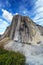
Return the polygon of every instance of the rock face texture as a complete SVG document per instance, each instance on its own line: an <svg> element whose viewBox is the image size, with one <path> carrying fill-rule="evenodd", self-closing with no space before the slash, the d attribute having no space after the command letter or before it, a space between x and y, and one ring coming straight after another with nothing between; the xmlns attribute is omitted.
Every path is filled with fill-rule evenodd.
<svg viewBox="0 0 43 65"><path fill-rule="evenodd" d="M10 26L8 27L7 28L3 35L0 37L0 40L3 39L3 38L8 36L10 39L18 42L27 43L31 43L35 44L41 42L43 39L43 27L38 25L32 21L29 17L19 15L15 15L15 17L14 15Z"/></svg>

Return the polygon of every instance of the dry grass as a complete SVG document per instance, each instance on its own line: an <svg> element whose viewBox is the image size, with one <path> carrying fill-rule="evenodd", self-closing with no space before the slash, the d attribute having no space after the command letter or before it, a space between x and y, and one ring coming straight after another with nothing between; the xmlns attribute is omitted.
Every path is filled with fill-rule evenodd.
<svg viewBox="0 0 43 65"><path fill-rule="evenodd" d="M0 41L0 46L2 47L11 39L8 37L5 38Z"/></svg>

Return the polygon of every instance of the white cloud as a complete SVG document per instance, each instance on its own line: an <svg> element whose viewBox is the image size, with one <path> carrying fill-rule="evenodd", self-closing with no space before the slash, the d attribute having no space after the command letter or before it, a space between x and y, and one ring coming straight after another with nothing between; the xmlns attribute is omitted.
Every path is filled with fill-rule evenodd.
<svg viewBox="0 0 43 65"><path fill-rule="evenodd" d="M23 10L23 14L27 15L25 14L29 13L28 10Z"/></svg>
<svg viewBox="0 0 43 65"><path fill-rule="evenodd" d="M2 20L3 19L0 19L0 23Z"/></svg>
<svg viewBox="0 0 43 65"><path fill-rule="evenodd" d="M41 12L39 11L43 11L43 7L38 7L40 8L36 9L36 11Z"/></svg>
<svg viewBox="0 0 43 65"><path fill-rule="evenodd" d="M39 21L39 23L43 23L43 19L38 19L38 20L36 20L38 22ZM40 21L41 21L41 22Z"/></svg>
<svg viewBox="0 0 43 65"><path fill-rule="evenodd" d="M37 0L36 3L36 5L43 5L43 0Z"/></svg>
<svg viewBox="0 0 43 65"><path fill-rule="evenodd" d="M20 13L16 13L13 15L18 15Z"/></svg>
<svg viewBox="0 0 43 65"><path fill-rule="evenodd" d="M5 30L8 25L8 23L2 19L0 19L0 34L3 34Z"/></svg>
<svg viewBox="0 0 43 65"><path fill-rule="evenodd" d="M36 19L37 23L38 24L43 26L43 20L41 19L37 21Z"/></svg>
<svg viewBox="0 0 43 65"><path fill-rule="evenodd" d="M11 13L6 10L2 9L3 14L1 15L8 21L12 21L12 17L13 17L12 13Z"/></svg>
<svg viewBox="0 0 43 65"><path fill-rule="evenodd" d="M40 20L39 18L43 18L43 12L40 12L38 15L36 12L36 16L32 19L35 21L39 19Z"/></svg>
<svg viewBox="0 0 43 65"><path fill-rule="evenodd" d="M42 11L43 11L43 0L37 0L35 3L34 9L34 13L36 13Z"/></svg>

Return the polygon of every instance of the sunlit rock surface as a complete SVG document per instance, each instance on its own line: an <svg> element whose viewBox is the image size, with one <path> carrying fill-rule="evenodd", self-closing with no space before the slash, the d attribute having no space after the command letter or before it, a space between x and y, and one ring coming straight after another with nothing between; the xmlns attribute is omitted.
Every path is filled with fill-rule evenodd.
<svg viewBox="0 0 43 65"><path fill-rule="evenodd" d="M40 45L36 46L38 45L32 45L20 43L19 42L9 41L9 43L4 46L5 49L14 51L19 52L25 55L26 59L26 65L43 65L43 41Z"/></svg>

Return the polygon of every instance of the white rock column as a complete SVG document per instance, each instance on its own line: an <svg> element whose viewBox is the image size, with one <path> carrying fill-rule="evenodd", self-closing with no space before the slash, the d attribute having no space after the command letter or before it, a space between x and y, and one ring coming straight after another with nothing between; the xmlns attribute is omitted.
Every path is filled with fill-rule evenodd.
<svg viewBox="0 0 43 65"><path fill-rule="evenodd" d="M14 39L14 40L19 42L20 40L19 30L20 26L21 18L19 15L18 21L15 32Z"/></svg>

